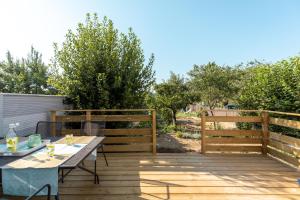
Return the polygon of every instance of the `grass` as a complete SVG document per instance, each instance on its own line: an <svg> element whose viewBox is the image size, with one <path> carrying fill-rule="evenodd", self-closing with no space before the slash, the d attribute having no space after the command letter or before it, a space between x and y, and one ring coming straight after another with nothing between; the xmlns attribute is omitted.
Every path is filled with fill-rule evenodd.
<svg viewBox="0 0 300 200"><path fill-rule="evenodd" d="M177 113L176 117L198 117L199 115L199 113L197 112L180 112L178 113Z"/></svg>
<svg viewBox="0 0 300 200"><path fill-rule="evenodd" d="M176 133L176 137L180 138L189 139L199 139L201 138L201 134L199 133L195 133L185 132L177 131Z"/></svg>

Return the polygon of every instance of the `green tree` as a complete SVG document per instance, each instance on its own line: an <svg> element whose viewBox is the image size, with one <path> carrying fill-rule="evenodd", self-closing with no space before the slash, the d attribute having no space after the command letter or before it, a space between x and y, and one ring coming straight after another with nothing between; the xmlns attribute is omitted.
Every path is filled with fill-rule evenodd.
<svg viewBox="0 0 300 200"><path fill-rule="evenodd" d="M49 93L47 87L48 71L47 73L48 68L42 61L42 55L31 46L31 50L26 59L22 58L23 59L14 59L9 51L7 52L6 56L6 60L0 63L0 92L13 93L39 94L45 94Z"/></svg>
<svg viewBox="0 0 300 200"><path fill-rule="evenodd" d="M258 63L246 69L246 72L243 78L245 82L241 86L241 92L238 101L239 105L242 109L269 110L300 113L300 56L296 56L291 58L280 61L274 64L270 64ZM278 132L289 135L300 137L300 133L299 130L275 125L270 125L269 129L272 131ZM241 123L241 125L248 125L245 123ZM290 115L287 119L291 119ZM280 117L286 117L281 115Z"/></svg>
<svg viewBox="0 0 300 200"><path fill-rule="evenodd" d="M13 93L15 93L22 92L23 86L22 78L23 76L26 72L24 65L18 59L14 59L9 51L6 54L6 60L1 63L0 66L0 83L1 87L0 88L0 92Z"/></svg>
<svg viewBox="0 0 300 200"><path fill-rule="evenodd" d="M154 87L155 93L152 95L148 97L148 103L152 108L156 108L165 120L169 122L172 121L173 125L176 125L176 117L177 111L181 109L185 109L187 105L191 103L191 96L189 95L189 91L186 83L184 78L180 77L180 75L176 75L172 71L170 77L167 81L163 81L163 83L157 84Z"/></svg>
<svg viewBox="0 0 300 200"><path fill-rule="evenodd" d="M52 74L48 82L57 89L60 93L68 96L72 104L77 108L135 108L144 106L145 97L154 81L154 74L152 70L154 59L153 54L150 58L148 64L144 64L145 60L143 51L141 47L141 42L133 32L131 28L127 34L121 33L114 27L113 22L105 17L101 22L95 13L93 16L87 14L86 20L85 24L79 23L76 31L69 30L60 49L55 43L55 55L52 64Z"/></svg>
<svg viewBox="0 0 300 200"><path fill-rule="evenodd" d="M24 75L24 77L22 77L23 81L24 84L25 82L26 93L37 94L44 94L49 93L47 82L48 76L48 67L46 66L42 60L42 55L32 47L31 46L31 50L27 57L27 59L23 59L23 63L24 63L26 67L26 71Z"/></svg>
<svg viewBox="0 0 300 200"><path fill-rule="evenodd" d="M238 99L239 106L244 109L258 109L273 110L287 112L300 112L300 57L296 56L286 60L283 60L274 64L264 64L260 63L247 69L245 74L243 78L244 82L241 88L241 93Z"/></svg>
<svg viewBox="0 0 300 200"><path fill-rule="evenodd" d="M193 94L198 102L200 101L204 103L211 111L218 106L231 100L235 98L238 94L239 88L239 84L241 80L241 75L242 71L238 68L222 67L213 62L209 62L208 64L204 65L194 65L194 67L188 74L190 78L189 82L189 86Z"/></svg>

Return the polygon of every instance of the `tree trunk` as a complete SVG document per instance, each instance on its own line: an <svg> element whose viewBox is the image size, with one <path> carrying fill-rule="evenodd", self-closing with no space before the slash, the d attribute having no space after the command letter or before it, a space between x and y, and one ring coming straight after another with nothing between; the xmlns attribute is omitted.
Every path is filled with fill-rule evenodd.
<svg viewBox="0 0 300 200"><path fill-rule="evenodd" d="M215 108L210 106L211 117L212 116L214 116L213 109ZM217 126L215 121L213 122L214 126L214 129L217 130Z"/></svg>
<svg viewBox="0 0 300 200"><path fill-rule="evenodd" d="M176 111L172 110L172 123L175 127L176 125Z"/></svg>

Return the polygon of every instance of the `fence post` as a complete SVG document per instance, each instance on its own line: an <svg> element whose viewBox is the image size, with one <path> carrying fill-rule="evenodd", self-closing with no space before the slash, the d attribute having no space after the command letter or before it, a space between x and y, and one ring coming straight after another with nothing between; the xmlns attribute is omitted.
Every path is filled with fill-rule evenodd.
<svg viewBox="0 0 300 200"><path fill-rule="evenodd" d="M50 111L50 120L51 122L56 122L56 111ZM51 125L51 135L54 136L56 135L56 128L55 123L54 123L52 124Z"/></svg>
<svg viewBox="0 0 300 200"><path fill-rule="evenodd" d="M267 148L269 137L269 113L265 111L262 111L261 115L262 117L262 138L263 136L262 141L262 152L263 154L267 154Z"/></svg>
<svg viewBox="0 0 300 200"><path fill-rule="evenodd" d="M155 156L156 152L156 110L153 110L152 113L152 152Z"/></svg>
<svg viewBox="0 0 300 200"><path fill-rule="evenodd" d="M204 154L205 154L205 123L206 125L205 118L205 112L204 110L201 114L201 153Z"/></svg>
<svg viewBox="0 0 300 200"><path fill-rule="evenodd" d="M92 130L90 121L91 121L91 111L86 111L86 122L88 123L85 124L87 129L87 133L90 134L91 134ZM84 128L83 126L82 128Z"/></svg>

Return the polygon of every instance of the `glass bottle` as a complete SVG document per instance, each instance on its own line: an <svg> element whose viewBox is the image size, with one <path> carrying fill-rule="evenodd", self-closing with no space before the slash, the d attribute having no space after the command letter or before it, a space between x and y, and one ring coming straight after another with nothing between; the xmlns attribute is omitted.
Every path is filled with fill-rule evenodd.
<svg viewBox="0 0 300 200"><path fill-rule="evenodd" d="M17 124L9 124L9 128L8 132L6 136L6 142L7 148L10 152L11 151L15 152L17 148L18 138L16 133L14 129L19 125Z"/></svg>

